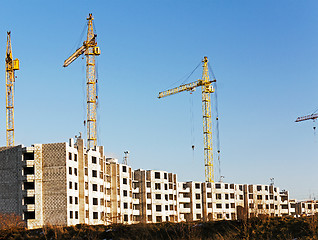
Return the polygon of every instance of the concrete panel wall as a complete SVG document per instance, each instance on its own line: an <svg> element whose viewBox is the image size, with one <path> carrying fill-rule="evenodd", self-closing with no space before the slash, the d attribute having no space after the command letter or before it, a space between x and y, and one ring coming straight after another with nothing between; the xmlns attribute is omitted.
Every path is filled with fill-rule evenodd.
<svg viewBox="0 0 318 240"><path fill-rule="evenodd" d="M22 155L22 146L21 145L9 148L5 147L0 149L0 212L5 213L14 213L22 216Z"/></svg>
<svg viewBox="0 0 318 240"><path fill-rule="evenodd" d="M67 193L66 170L66 143L54 143L52 144L43 144L42 148L43 166L43 216L44 224L61 225L67 225Z"/></svg>

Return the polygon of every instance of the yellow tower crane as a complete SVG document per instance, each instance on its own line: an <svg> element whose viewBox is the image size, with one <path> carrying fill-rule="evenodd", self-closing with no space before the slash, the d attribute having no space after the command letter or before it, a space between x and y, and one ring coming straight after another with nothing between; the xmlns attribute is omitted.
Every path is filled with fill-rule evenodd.
<svg viewBox="0 0 318 240"><path fill-rule="evenodd" d="M15 74L15 70L19 70L19 60L17 59L13 60L12 53L11 38L11 34L10 30L7 34L6 56L5 60L6 70L6 138L7 146L14 146L14 92Z"/></svg>
<svg viewBox="0 0 318 240"><path fill-rule="evenodd" d="M202 78L194 82L187 84L185 84L175 88L161 92L159 94L158 98L161 98L185 91L194 91L196 87L202 86L202 100L203 122L204 148L205 175L205 182L214 182L213 154L212 141L212 131L211 108L211 98L210 94L214 92L213 88L212 83L216 81L214 78L211 82L209 78L208 65L208 58L204 57L202 61L203 65L203 71Z"/></svg>
<svg viewBox="0 0 318 240"><path fill-rule="evenodd" d="M93 148L97 145L97 128L96 124L97 106L97 100L96 85L97 81L96 77L95 56L100 54L100 50L97 46L96 37L98 36L94 34L93 21L93 17L91 13L90 13L87 19L88 23L87 40L83 42L83 45L74 52L69 58L65 60L63 67L67 67L68 66L81 55L84 54L86 55L86 72L87 94L87 146L88 149Z"/></svg>

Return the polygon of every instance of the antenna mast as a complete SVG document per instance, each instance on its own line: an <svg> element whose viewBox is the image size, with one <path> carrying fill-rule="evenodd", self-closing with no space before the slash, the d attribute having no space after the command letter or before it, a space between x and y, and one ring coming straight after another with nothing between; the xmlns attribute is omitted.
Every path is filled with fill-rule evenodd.
<svg viewBox="0 0 318 240"><path fill-rule="evenodd" d="M125 154L123 160L123 164L128 165L129 153L129 151L125 151L124 154Z"/></svg>

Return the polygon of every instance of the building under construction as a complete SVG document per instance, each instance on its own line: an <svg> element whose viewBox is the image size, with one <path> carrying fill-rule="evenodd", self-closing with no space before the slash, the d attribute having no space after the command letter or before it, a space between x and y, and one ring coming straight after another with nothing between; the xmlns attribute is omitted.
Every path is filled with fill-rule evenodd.
<svg viewBox="0 0 318 240"><path fill-rule="evenodd" d="M104 154L104 147L98 147L87 149L84 145L84 140L78 137L75 141L71 138L68 142L60 143L36 144L30 147L17 146L11 147L1 147L0 152L0 213L14 213L22 217L29 229L41 227L48 224L68 226L83 223L87 224L136 223L146 223L191 221L204 220L208 221L225 219L230 220L265 214L273 216L279 216L292 214L289 209L289 200L287 191L280 192L278 188L272 185L255 185L202 182L178 182L176 174L158 170L134 170L128 165L118 163L117 159L107 158Z"/></svg>
<svg viewBox="0 0 318 240"><path fill-rule="evenodd" d="M272 184L268 185L255 185L214 182L213 151L219 154L219 148L214 149L212 138L212 120L218 121L218 117L212 118L211 105L211 95L215 90L212 85L216 81L214 75L210 81L209 73L208 58L204 57L202 61L203 68L202 79L168 90L159 93L159 98L168 96L185 91L194 91L196 87L201 87L202 95L205 182L179 182L176 174L158 170L146 170L140 169L134 170L127 164L127 155L123 165L113 158L107 158L104 153L104 147L97 145L97 75L95 65L95 56L100 55L100 50L97 46L97 36L94 31L92 14L88 15L87 22L87 38L83 43L64 63L63 67L67 67L81 55L86 55L86 87L87 117L84 123L87 129L86 147L81 137L61 143L35 144L29 147L25 147L21 145L16 146L14 142L14 92L15 70L19 70L19 60L12 57L11 32L7 32L6 73L6 127L7 147L0 147L0 213L14 213L22 218L29 229L38 228L47 225L56 225L69 226L79 224L102 224L123 223L127 224L140 223L152 223L165 222L231 220L246 218L259 215L282 216L289 215L314 214L316 210L310 211L309 208L318 209L318 203L309 201L300 203L294 200L289 200L288 191L281 191Z"/></svg>

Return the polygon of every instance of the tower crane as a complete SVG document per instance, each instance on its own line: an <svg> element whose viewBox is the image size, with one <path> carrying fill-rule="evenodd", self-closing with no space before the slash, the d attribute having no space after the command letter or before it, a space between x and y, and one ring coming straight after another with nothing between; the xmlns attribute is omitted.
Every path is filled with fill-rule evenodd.
<svg viewBox="0 0 318 240"><path fill-rule="evenodd" d="M11 37L11 33L9 30L7 33L6 58L5 57L6 74L6 140L7 146L14 146L14 92L15 74L15 70L19 70L19 60L17 59L13 60L12 54Z"/></svg>
<svg viewBox="0 0 318 240"><path fill-rule="evenodd" d="M318 114L314 114L316 113L313 114L300 117L298 117L295 121L295 122L299 122L312 119L313 120L317 119L318 118Z"/></svg>
<svg viewBox="0 0 318 240"><path fill-rule="evenodd" d="M97 80L96 76L95 57L96 55L100 55L100 49L97 45L96 39L97 35L94 34L93 21L93 17L91 13L90 13L87 19L88 23L87 37L86 41L84 41L82 46L75 51L69 58L64 61L63 68L68 66L81 55L84 54L86 55L86 75L87 91L86 95L87 103L87 149L94 148L97 144L97 125L96 121L97 109L97 97L96 88Z"/></svg>
<svg viewBox="0 0 318 240"><path fill-rule="evenodd" d="M182 85L178 87L161 92L159 92L158 99L168 96L185 91L194 91L196 87L201 86L202 90L202 100L203 122L204 148L204 153L205 175L205 182L214 182L214 178L213 155L212 136L211 103L211 98L210 94L214 92L212 83L217 81L214 78L211 82L209 78L208 65L208 58L204 57L202 61L203 65L203 71L202 78L194 82Z"/></svg>

